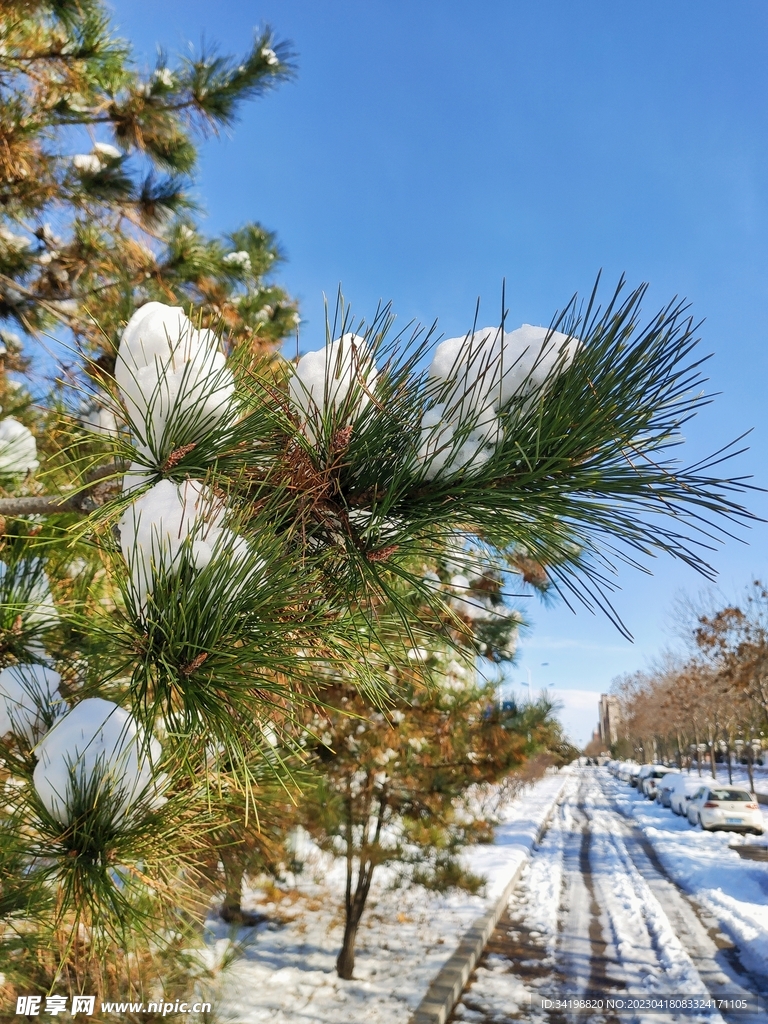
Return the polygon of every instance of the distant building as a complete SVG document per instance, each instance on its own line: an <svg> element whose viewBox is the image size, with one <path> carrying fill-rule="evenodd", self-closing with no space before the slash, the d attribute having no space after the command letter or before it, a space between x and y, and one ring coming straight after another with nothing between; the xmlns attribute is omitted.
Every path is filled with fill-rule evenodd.
<svg viewBox="0 0 768 1024"><path fill-rule="evenodd" d="M607 748L614 744L618 741L618 729L620 718L619 704L617 698L611 695L601 694L599 702L599 732L602 743Z"/></svg>

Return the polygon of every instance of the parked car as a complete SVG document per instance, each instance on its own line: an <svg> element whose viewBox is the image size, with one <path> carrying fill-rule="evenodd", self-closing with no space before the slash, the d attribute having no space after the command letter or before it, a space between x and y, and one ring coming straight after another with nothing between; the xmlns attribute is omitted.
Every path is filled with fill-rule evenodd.
<svg viewBox="0 0 768 1024"><path fill-rule="evenodd" d="M712 785L708 784L700 787L688 802L687 815L689 821L693 826L700 824L705 831L725 830L762 834L764 830L763 819L755 795L735 785Z"/></svg>
<svg viewBox="0 0 768 1024"><path fill-rule="evenodd" d="M688 774L687 772L669 773L660 784L657 799L663 806L667 806L676 814L686 816L688 801L702 786L701 776Z"/></svg>
<svg viewBox="0 0 768 1024"><path fill-rule="evenodd" d="M630 786L636 789L638 782L638 777L645 765L632 765L629 771L627 780Z"/></svg>
<svg viewBox="0 0 768 1024"><path fill-rule="evenodd" d="M645 796L651 799L655 798L658 784L666 775L676 772L676 769L671 768L660 765L653 765L651 771L645 775L639 787Z"/></svg>
<svg viewBox="0 0 768 1024"><path fill-rule="evenodd" d="M627 761L618 775L623 782L629 782L631 786L633 784L632 780L637 774L640 771L641 765L637 765L632 761Z"/></svg>
<svg viewBox="0 0 768 1024"><path fill-rule="evenodd" d="M653 798L663 806L670 807L670 792L674 785L676 779L682 772L677 768L673 768L660 779L656 779L656 786Z"/></svg>
<svg viewBox="0 0 768 1024"><path fill-rule="evenodd" d="M640 766L634 776L634 780L630 777L630 784L642 792L642 785L644 780L657 766L653 764L649 763Z"/></svg>

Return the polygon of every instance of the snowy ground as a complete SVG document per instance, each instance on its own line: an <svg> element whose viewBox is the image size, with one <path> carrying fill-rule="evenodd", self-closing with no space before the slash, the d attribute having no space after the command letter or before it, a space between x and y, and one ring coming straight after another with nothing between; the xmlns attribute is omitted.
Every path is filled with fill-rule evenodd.
<svg viewBox="0 0 768 1024"><path fill-rule="evenodd" d="M567 781L563 799L546 836L517 889L454 1016L454 1021L499 1024L520 1020L558 1024L573 1020L593 1024L689 1020L767 1022L768 982L768 864L743 860L728 847L734 835L703 833L611 777L605 769L582 768ZM679 1014L662 1002L662 1012L647 1013L644 1008L607 1011L607 999L644 1000L744 998L755 1008L755 993L764 991L758 1013L713 1012ZM603 1000L602 1009L573 1013L573 1002L559 1009L556 1000Z"/></svg>
<svg viewBox="0 0 768 1024"><path fill-rule="evenodd" d="M529 850L540 826L570 775L568 770L544 777L503 809L494 844L471 848L466 855L467 867L488 879L482 897L459 893L438 896L416 886L392 889L392 875L385 867L379 870L358 937L355 980L342 982L335 974L335 962L342 936L343 863L313 850L295 889L272 891L269 899L256 889L243 904L268 916L267 924L240 932L237 939L252 936L243 956L230 972L224 1005L217 1006L221 1015L248 1024L405 1024L427 991L428 986L476 918L488 910ZM229 943L226 926L210 920L212 948L221 956Z"/></svg>

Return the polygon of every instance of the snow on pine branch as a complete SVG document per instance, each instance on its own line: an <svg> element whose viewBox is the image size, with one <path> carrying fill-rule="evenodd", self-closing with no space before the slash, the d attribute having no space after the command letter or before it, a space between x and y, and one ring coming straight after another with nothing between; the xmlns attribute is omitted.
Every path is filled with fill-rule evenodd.
<svg viewBox="0 0 768 1024"><path fill-rule="evenodd" d="M305 433L314 444L322 434L322 424L330 418L332 428L352 420L369 405L379 376L372 351L366 339L352 333L346 333L322 349L310 352L301 357L289 384L291 402L301 418Z"/></svg>
<svg viewBox="0 0 768 1024"><path fill-rule="evenodd" d="M155 777L153 768L160 761L161 747L155 738L146 739L132 716L113 702L98 698L86 698L63 716L43 738L36 748L38 760L33 776L35 790L49 814L63 825L69 825L78 814L97 809L102 816L106 813L112 824L117 824L127 817L136 805L145 801L157 806L163 779Z"/></svg>
<svg viewBox="0 0 768 1024"><path fill-rule="evenodd" d="M27 427L13 417L10 416L0 420L0 477L7 476L23 476L39 467L35 437Z"/></svg>
<svg viewBox="0 0 768 1024"><path fill-rule="evenodd" d="M115 378L121 393L137 447L144 457L154 460L163 458L167 449L194 442L213 428L234 421L234 377L219 349L217 337L212 330L197 330L180 307L170 307L158 302L148 302L134 313L123 332L115 367Z"/></svg>
<svg viewBox="0 0 768 1024"><path fill-rule="evenodd" d="M518 406L518 414L526 414L551 385L559 373L571 365L580 345L579 340L546 328L524 325L510 333L491 326L458 338L447 339L437 346L429 370L429 378L438 402L424 413L421 423L421 439L417 458L429 480L463 471L476 472L487 462L502 437L502 426L499 413L514 400L527 399Z"/></svg>
<svg viewBox="0 0 768 1024"><path fill-rule="evenodd" d="M42 559L36 558L20 560L9 566L0 561L0 604L13 610L13 614L20 617L20 627L31 630L46 630L58 625L59 619Z"/></svg>
<svg viewBox="0 0 768 1024"><path fill-rule="evenodd" d="M145 608L147 595L153 592L156 578L179 568L183 552L187 552L190 563L198 571L207 567L215 556L227 557L232 565L239 561L246 562L250 555L248 542L224 525L226 506L209 488L195 480L187 480L180 484L162 480L138 496L125 512L118 525L122 552L130 571L133 591L139 607Z"/></svg>
<svg viewBox="0 0 768 1024"><path fill-rule="evenodd" d="M135 312L123 332L114 373L141 457L152 463L164 459L180 446L193 445L210 431L234 423L236 415L234 378L212 330L197 330L181 308L150 301ZM120 541L138 608L144 610L157 578L179 568L185 550L192 566L199 571L208 566L215 555L224 555L233 563L247 561L251 554L247 541L225 526L226 504L200 481L189 479L179 484L163 478L137 496L119 520ZM141 487L148 481L147 466L134 462L122 480L124 494ZM259 569L257 559L251 569Z"/></svg>
<svg viewBox="0 0 768 1024"><path fill-rule="evenodd" d="M30 746L34 745L48 729L52 719L63 713L65 707L59 689L61 678L58 672L45 665L20 663L9 666L0 671L0 738L10 733L25 738Z"/></svg>

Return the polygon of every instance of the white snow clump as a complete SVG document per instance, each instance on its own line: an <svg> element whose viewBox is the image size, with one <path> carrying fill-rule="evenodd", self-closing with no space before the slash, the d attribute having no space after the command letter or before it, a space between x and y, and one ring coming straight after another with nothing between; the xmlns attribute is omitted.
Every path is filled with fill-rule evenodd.
<svg viewBox="0 0 768 1024"><path fill-rule="evenodd" d="M305 433L315 443L322 431L321 424L329 413L335 417L342 411L346 420L352 418L368 405L378 377L378 371L369 346L363 337L348 333L321 349L307 353L299 360L289 384L290 399L303 420Z"/></svg>
<svg viewBox="0 0 768 1024"><path fill-rule="evenodd" d="M131 572L134 589L142 604L153 588L153 574L172 569L178 563L183 546L189 544L190 557L195 567L201 569L210 563L215 545L221 536L224 508L209 489L197 481L191 480L178 484L168 480L161 480L137 498L122 516L119 525L122 552Z"/></svg>
<svg viewBox="0 0 768 1024"><path fill-rule="evenodd" d="M4 227L0 227L0 240L5 243L8 248L19 250L29 248L30 242L26 236L18 235Z"/></svg>
<svg viewBox="0 0 768 1024"><path fill-rule="evenodd" d="M407 654L408 660L419 662L425 662L430 658L430 653L426 648L420 647L410 648Z"/></svg>
<svg viewBox="0 0 768 1024"><path fill-rule="evenodd" d="M247 273L250 273L252 268L250 254L244 250L230 252L222 259L225 264L236 266Z"/></svg>
<svg viewBox="0 0 768 1024"><path fill-rule="evenodd" d="M450 586L456 592L450 599L450 606L456 613L471 620L480 617L480 609L479 604L470 593L471 587L470 581L464 574L458 573L451 578Z"/></svg>
<svg viewBox="0 0 768 1024"><path fill-rule="evenodd" d="M69 824L78 791L82 792L96 776L100 780L96 800L109 800L115 823L124 819L137 801L146 796L153 780L152 762L158 762L161 752L160 744L153 737L149 741L149 760L145 740L132 716L118 705L100 698L89 698L82 701L57 722L39 743L35 751L39 760L32 778L39 797L49 813L63 825ZM151 802L157 803L156 791Z"/></svg>
<svg viewBox="0 0 768 1024"><path fill-rule="evenodd" d="M172 88L175 81L173 73L168 67L157 68L153 74L153 78L166 88Z"/></svg>
<svg viewBox="0 0 768 1024"><path fill-rule="evenodd" d="M72 157L72 163L75 169L81 172L89 174L97 174L103 167L102 161L98 155L94 153L89 154L77 154Z"/></svg>
<svg viewBox="0 0 768 1024"><path fill-rule="evenodd" d="M39 464L37 453L35 437L27 427L13 417L7 417L0 421L0 473L8 474L21 475L38 468Z"/></svg>
<svg viewBox="0 0 768 1024"><path fill-rule="evenodd" d="M14 664L0 671L0 737L10 733L26 738L30 744L36 743L47 728L44 719L44 712L63 710L64 706L58 688L61 681L60 675L52 669L39 664Z"/></svg>
<svg viewBox="0 0 768 1024"><path fill-rule="evenodd" d="M85 411L81 421L86 428L95 433L108 436L117 436L118 431L117 422L114 412L110 409L100 404L92 404Z"/></svg>
<svg viewBox="0 0 768 1024"><path fill-rule="evenodd" d="M139 446L158 455L169 430L173 430L173 441L177 445L195 442L204 434L234 416L234 379L213 331L196 329L181 307L171 307L158 302L148 302L136 311L124 329L116 361L115 378L122 394L132 427L137 434Z"/></svg>
<svg viewBox="0 0 768 1024"><path fill-rule="evenodd" d="M18 561L10 570L5 563L0 560L0 593L7 603L19 605L19 610L24 626L36 626L42 629L50 628L58 624L59 618L50 588L49 580L42 568L43 564L39 558Z"/></svg>
<svg viewBox="0 0 768 1024"><path fill-rule="evenodd" d="M195 480L188 480L180 484L162 479L138 497L126 511L119 523L121 548L130 572L134 592L140 607L144 606L148 594L154 590L154 578L158 575L178 568L182 549L188 547L191 563L198 570L204 569L216 555L229 558L232 567L249 557L249 543L224 525L225 506L208 487ZM236 595L242 584L232 583L229 595ZM262 563L256 560L253 571L259 571Z"/></svg>
<svg viewBox="0 0 768 1024"><path fill-rule="evenodd" d="M121 151L116 147L108 143L98 142L95 143L93 148L95 153L101 157L104 161L114 161L120 159L121 155Z"/></svg>
<svg viewBox="0 0 768 1024"><path fill-rule="evenodd" d="M459 338L446 339L436 348L429 371L429 379L438 386L442 401L424 413L421 425L421 440L417 457L427 479L462 470L476 471L491 457L494 448L501 438L501 423L498 413L514 398L529 398L519 408L520 413L530 410L537 397L543 394L560 372L570 366L579 348L579 340L558 332L526 324L511 333L490 327Z"/></svg>
<svg viewBox="0 0 768 1024"><path fill-rule="evenodd" d="M107 166L121 157L121 151L109 143L96 142L93 147L93 151L88 154L77 154L72 156L72 165L78 171L88 174L97 174Z"/></svg>

